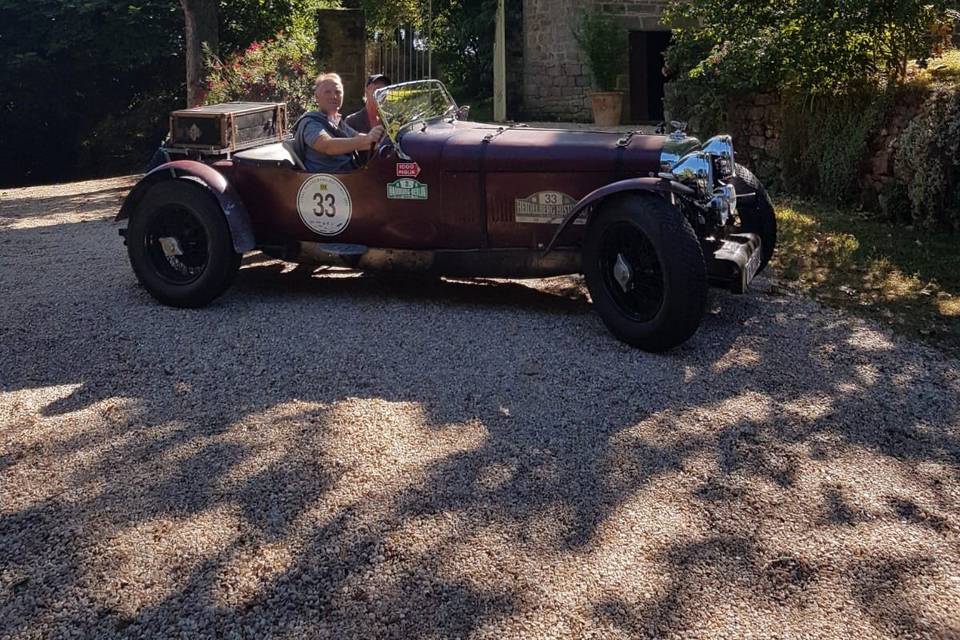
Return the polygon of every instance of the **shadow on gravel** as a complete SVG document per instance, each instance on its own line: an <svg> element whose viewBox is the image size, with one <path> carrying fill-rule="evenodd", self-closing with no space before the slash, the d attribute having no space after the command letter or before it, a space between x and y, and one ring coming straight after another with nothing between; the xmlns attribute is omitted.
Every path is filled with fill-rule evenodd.
<svg viewBox="0 0 960 640"><path fill-rule="evenodd" d="M664 637L746 620L805 619L814 632L825 615L866 635L959 632L924 601L924 582L951 596L940 562L957 563L960 404L956 363L908 343L893 341L799 299L757 291L741 298L717 293L699 334L671 354L656 356L629 349L608 336L577 282L428 281L296 271L260 258L249 259L234 288L208 309L187 312L158 306L135 283L112 224L52 226L61 245L106 247L81 265L30 254L40 240L35 229L6 230L31 273L3 271L8 307L0 316L2 416L34 416L22 429L2 424L0 540L0 636L169 637L176 634L227 637L450 637L548 634ZM598 560L613 549L625 557L621 574ZM53 199L50 210L68 210L74 203ZM836 604L812 614L811 602Z"/></svg>
<svg viewBox="0 0 960 640"><path fill-rule="evenodd" d="M43 197L25 197L13 195L0 195L0 229L16 220L33 220L33 226L38 226L46 219L66 214L107 209L115 213L126 194L130 189L130 184L122 184L106 187L93 191L85 191L68 195L54 195ZM23 211L29 206L29 214Z"/></svg>

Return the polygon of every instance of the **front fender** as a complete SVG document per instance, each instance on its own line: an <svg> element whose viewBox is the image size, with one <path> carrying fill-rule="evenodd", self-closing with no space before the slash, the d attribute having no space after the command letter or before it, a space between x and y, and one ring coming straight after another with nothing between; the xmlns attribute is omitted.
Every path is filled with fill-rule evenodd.
<svg viewBox="0 0 960 640"><path fill-rule="evenodd" d="M629 191L640 191L660 193L671 193L689 196L695 195L695 191L689 187L678 182L659 178L643 177L623 180L609 184L593 191L580 200L566 216L562 222L545 250L544 254L548 253L553 249L563 232L567 230L574 222L580 216L591 206L614 194Z"/></svg>
<svg viewBox="0 0 960 640"><path fill-rule="evenodd" d="M239 254L255 249L255 238L249 214L238 193L221 173L211 166L192 160L178 160L163 164L146 174L126 197L115 220L119 221L127 219L153 185L165 180L178 179L190 176L203 184L217 201L227 221L231 234L234 250Z"/></svg>

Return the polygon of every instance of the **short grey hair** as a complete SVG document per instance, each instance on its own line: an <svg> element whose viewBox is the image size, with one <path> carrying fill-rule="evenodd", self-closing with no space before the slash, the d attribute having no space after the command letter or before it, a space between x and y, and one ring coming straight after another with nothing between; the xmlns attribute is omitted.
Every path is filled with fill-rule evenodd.
<svg viewBox="0 0 960 640"><path fill-rule="evenodd" d="M315 94L319 89L320 85L325 82L332 81L338 83L342 88L343 84L341 77L336 73L322 73L317 76L314 84L314 88Z"/></svg>

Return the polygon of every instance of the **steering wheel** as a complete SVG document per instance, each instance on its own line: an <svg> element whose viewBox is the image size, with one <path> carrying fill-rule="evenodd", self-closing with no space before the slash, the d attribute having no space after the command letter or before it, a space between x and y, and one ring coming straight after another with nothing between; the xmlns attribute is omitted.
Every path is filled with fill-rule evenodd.
<svg viewBox="0 0 960 640"><path fill-rule="evenodd" d="M392 140L385 133L376 145L372 155L379 157L384 157L393 151L395 146Z"/></svg>
<svg viewBox="0 0 960 640"><path fill-rule="evenodd" d="M367 150L354 151L355 164L358 169L366 166L373 157L385 157L393 148L393 144L386 135L383 135L374 147L372 146Z"/></svg>

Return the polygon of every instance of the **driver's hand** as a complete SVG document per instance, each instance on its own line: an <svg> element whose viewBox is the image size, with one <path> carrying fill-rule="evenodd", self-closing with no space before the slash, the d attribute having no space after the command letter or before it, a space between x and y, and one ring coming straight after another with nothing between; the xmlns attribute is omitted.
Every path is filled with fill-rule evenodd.
<svg viewBox="0 0 960 640"><path fill-rule="evenodd" d="M379 142L384 134L384 128L382 125L378 125L373 127L368 134L374 141Z"/></svg>

